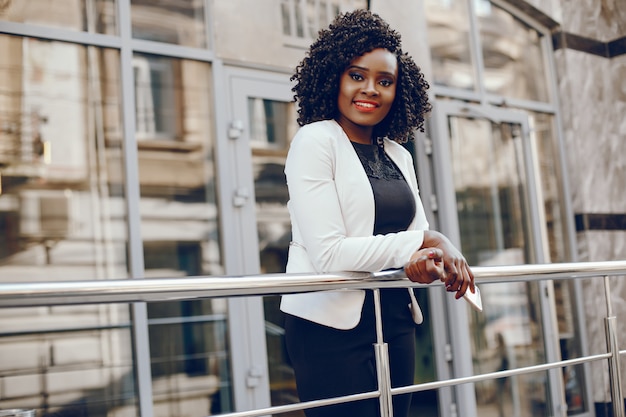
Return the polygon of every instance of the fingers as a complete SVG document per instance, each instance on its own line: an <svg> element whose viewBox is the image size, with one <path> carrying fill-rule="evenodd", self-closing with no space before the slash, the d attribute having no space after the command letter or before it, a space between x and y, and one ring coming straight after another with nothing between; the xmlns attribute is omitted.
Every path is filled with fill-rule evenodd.
<svg viewBox="0 0 626 417"><path fill-rule="evenodd" d="M427 284L440 279L444 274L442 261L443 255L443 250L436 248L426 248L415 252L410 261L405 265L404 269L407 276L411 281Z"/></svg>
<svg viewBox="0 0 626 417"><path fill-rule="evenodd" d="M453 248L449 251L444 251L442 248L430 247L421 249L415 252L404 268L407 276L411 281L426 284L430 283L437 280L443 281L448 292L455 292L455 298L460 299L468 289L474 293L474 277L464 257L457 251Z"/></svg>
<svg viewBox="0 0 626 417"><path fill-rule="evenodd" d="M458 299L462 297L468 289L474 293L474 277L472 272L464 258L459 258L450 263L446 264L446 276L444 280L447 292L455 292L455 298Z"/></svg>

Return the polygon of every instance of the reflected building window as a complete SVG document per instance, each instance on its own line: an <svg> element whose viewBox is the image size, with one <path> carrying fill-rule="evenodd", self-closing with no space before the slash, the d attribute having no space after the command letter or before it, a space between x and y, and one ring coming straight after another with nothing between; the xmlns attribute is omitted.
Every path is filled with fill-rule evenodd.
<svg viewBox="0 0 626 417"><path fill-rule="evenodd" d="M476 89L475 72L474 68L475 62L470 50L470 26L469 13L466 0L425 0L424 5L427 16L428 36L432 59L434 83L441 86L470 90Z"/></svg>
<svg viewBox="0 0 626 417"><path fill-rule="evenodd" d="M174 107L176 103L176 90L174 86L174 62L170 60L143 55L138 55L133 58L133 65L135 80L135 97L136 131L138 140L147 139L161 139L170 140L176 138L176 117L177 113Z"/></svg>
<svg viewBox="0 0 626 417"><path fill-rule="evenodd" d="M316 38L319 30L325 28L339 13L361 8L367 8L367 2L362 0L281 0L281 12L283 33L286 43L306 47Z"/></svg>
<svg viewBox="0 0 626 417"><path fill-rule="evenodd" d="M482 91L505 97L544 102L549 101L546 71L542 45L543 35L513 15L487 0L426 0L424 4L427 17L428 35L433 67L434 85L464 90ZM470 24L472 16L468 7L472 7L478 29L477 36L481 51L474 54L471 44L473 35ZM479 63L482 67L483 78L478 81L477 76Z"/></svg>
<svg viewBox="0 0 626 417"><path fill-rule="evenodd" d="M198 48L208 48L208 44L204 1L190 0L179 0L175 1L161 0L131 0L132 35L135 39L139 39Z"/></svg>
<svg viewBox="0 0 626 417"><path fill-rule="evenodd" d="M2 0L0 4L0 16L2 20L13 22L38 25L63 29L111 35L117 35L116 0L59 0L52 2L45 0Z"/></svg>
<svg viewBox="0 0 626 417"><path fill-rule="evenodd" d="M542 37L540 33L509 13L486 0L476 0L474 4L478 18L484 68L484 85L486 92L517 99L547 102L549 98L546 75L541 43Z"/></svg>

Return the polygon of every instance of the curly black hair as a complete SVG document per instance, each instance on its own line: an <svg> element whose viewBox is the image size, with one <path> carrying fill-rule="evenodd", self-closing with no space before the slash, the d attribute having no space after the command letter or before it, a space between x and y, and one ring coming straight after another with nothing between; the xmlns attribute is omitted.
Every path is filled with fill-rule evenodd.
<svg viewBox="0 0 626 417"><path fill-rule="evenodd" d="M320 30L316 41L312 43L305 57L296 68L291 80L296 82L292 90L295 94L294 98L299 104L297 121L300 126L317 121L336 118L338 111L337 101L339 90L340 77L348 66L357 58L375 49L383 48L394 54L398 61L398 80L394 102L388 115L374 129L375 138L387 137L402 144L414 138L414 129L424 130L424 118L431 109L427 94L429 86L420 69L409 55L402 51L400 34L378 15L368 10L360 9L338 15L327 29Z"/></svg>

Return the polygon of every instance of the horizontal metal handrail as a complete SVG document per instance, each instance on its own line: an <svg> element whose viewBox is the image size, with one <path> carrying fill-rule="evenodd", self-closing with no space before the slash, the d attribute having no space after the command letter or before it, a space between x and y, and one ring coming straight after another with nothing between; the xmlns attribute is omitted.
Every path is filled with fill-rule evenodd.
<svg viewBox="0 0 626 417"><path fill-rule="evenodd" d="M205 276L178 278L161 278L85 281L0 283L0 308L33 306L164 301L185 300L203 298L270 295L327 290L354 289L374 289L400 287L420 287L426 285L410 282L402 269L375 273L289 274L271 274L240 276ZM224 414L225 417L250 417L282 413L367 398L378 398L382 401L388 396L439 388L540 371L594 361L608 359L613 388L612 397L621 397L619 362L615 359L626 351L619 351L615 337L614 317L607 317L606 321L614 326L607 326L607 340L612 337L613 343L608 353L502 371L481 374L394 388L383 386L375 391L340 397ZM472 267L477 283L485 283L572 279L581 278L604 277L608 295L608 276L626 275L626 261L594 262L481 267ZM623 416L623 411L618 403L614 403L615 416ZM384 355L382 359L377 358L377 367L388 360ZM607 315L611 316L610 300L607 300Z"/></svg>
<svg viewBox="0 0 626 417"><path fill-rule="evenodd" d="M580 364L610 358L611 354L607 353L605 354L599 354L568 360L501 371L487 373L465 377L454 378L438 381L429 382L395 388L391 388L391 394L396 395L448 387L467 383L471 383L493 379L513 376ZM221 414L220 417L257 417L275 414L280 414L293 411L341 403L341 402L354 401L377 397L381 394L379 390L369 392L350 395L321 400L317 400L286 405L276 406L259 409Z"/></svg>
<svg viewBox="0 0 626 417"><path fill-rule="evenodd" d="M603 353L578 358L522 367L507 370L484 373L476 375L447 379L445 380L422 383L403 387L392 388L391 391L394 395L403 394L447 387L468 383L472 383L477 382L532 373L581 364L610 358L612 353Z"/></svg>
<svg viewBox="0 0 626 417"><path fill-rule="evenodd" d="M203 276L179 278L122 279L89 281L35 282L10 282L0 283L0 307L13 307L102 303L118 303L184 300L201 298L270 295L327 290L405 287L409 286L416 287L425 286L407 280L402 269L375 273L357 272L318 274L271 274L240 276ZM483 267L471 267L477 283L529 281L626 275L626 261L563 263Z"/></svg>

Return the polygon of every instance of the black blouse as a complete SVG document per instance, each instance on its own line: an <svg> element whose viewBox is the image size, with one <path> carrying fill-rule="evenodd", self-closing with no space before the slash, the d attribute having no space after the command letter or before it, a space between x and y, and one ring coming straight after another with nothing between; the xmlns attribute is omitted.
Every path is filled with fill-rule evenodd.
<svg viewBox="0 0 626 417"><path fill-rule="evenodd" d="M384 151L382 147L375 145L369 145L352 142L354 148L362 164L372 186L375 202L375 214L374 235L392 233L407 230L415 215L416 211L415 198L407 182L399 169Z"/></svg>

